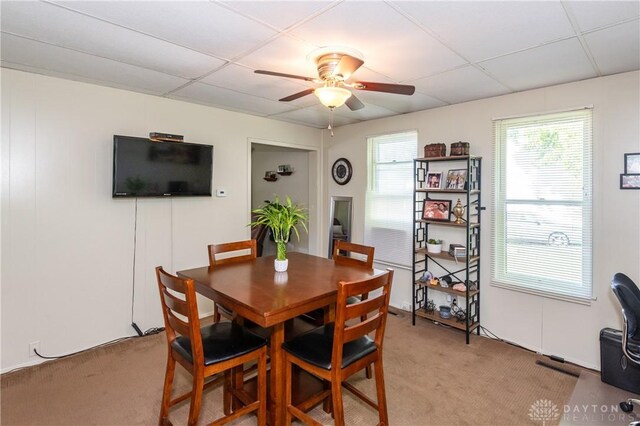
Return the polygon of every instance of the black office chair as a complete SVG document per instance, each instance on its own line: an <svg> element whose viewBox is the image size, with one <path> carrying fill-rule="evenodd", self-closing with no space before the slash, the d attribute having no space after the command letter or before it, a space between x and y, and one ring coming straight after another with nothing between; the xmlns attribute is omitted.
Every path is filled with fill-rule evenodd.
<svg viewBox="0 0 640 426"><path fill-rule="evenodd" d="M611 286L614 293L618 299L622 309L624 325L622 337L622 350L627 359L634 364L640 366L640 331L640 290L632 280L623 273L616 273L613 278ZM630 399L620 403L621 409L625 412L631 412L635 405L640 406L640 400L636 399ZM635 426L640 425L640 421L629 423Z"/></svg>

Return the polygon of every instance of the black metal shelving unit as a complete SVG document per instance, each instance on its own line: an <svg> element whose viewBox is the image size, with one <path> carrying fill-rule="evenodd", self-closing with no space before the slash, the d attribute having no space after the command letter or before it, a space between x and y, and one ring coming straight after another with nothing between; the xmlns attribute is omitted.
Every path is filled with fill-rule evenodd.
<svg viewBox="0 0 640 426"><path fill-rule="evenodd" d="M481 202L481 157L465 155L461 156L418 158L414 160L414 191L413 195L414 217L413 257L412 268L413 283L412 320L414 326L417 316L464 331L466 335L466 343L469 343L470 335L475 330L478 335L480 331L480 259L481 213L483 209ZM433 163L455 162L468 170L465 189L428 189L427 176ZM465 257L454 257L448 254L448 247L443 247L443 252L435 254L427 252L427 243L430 233L434 234L433 227L447 227L466 231L466 244L459 243L466 247ZM455 218L452 213L449 222L422 219L424 201L433 199L434 195L442 199L448 199L453 196L452 205L460 198L465 210L462 224L453 223ZM464 298L463 309L467 316L461 321L454 316L448 319L440 318L437 308L434 312L427 310L430 292L439 292L449 294L457 298ZM466 284L466 291L462 292L449 287L433 286L426 282L420 282L419 278L435 264L442 271L453 279L453 284L460 282ZM442 173L443 185L446 181L446 173ZM471 284L475 284L475 289L470 289Z"/></svg>

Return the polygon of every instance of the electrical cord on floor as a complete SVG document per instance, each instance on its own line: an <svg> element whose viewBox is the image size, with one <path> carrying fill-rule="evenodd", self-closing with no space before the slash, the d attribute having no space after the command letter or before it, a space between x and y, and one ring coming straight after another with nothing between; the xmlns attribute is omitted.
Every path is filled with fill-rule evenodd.
<svg viewBox="0 0 640 426"><path fill-rule="evenodd" d="M41 354L34 348L34 353L39 357L43 359L50 360L61 359L78 354L102 347L118 343L122 341L153 335L160 333L166 329L163 327L154 327L145 331L142 336L128 336L119 338L88 348L75 352L63 355L57 356L45 356Z"/></svg>
<svg viewBox="0 0 640 426"><path fill-rule="evenodd" d="M557 363L566 364L565 360L561 357L546 354L538 352L512 342L502 339L489 330L482 326L479 326L480 330L488 337L496 340L527 351L535 354L544 356ZM557 364L549 363L543 360L537 359L535 363L542 366L577 378L580 376L580 372L573 371L565 367L558 366ZM571 366L571 363L567 363ZM580 368L582 367L578 366L576 367Z"/></svg>
<svg viewBox="0 0 640 426"><path fill-rule="evenodd" d="M162 332L166 329L163 327L154 327L147 330L143 333L143 336L133 336L136 337L141 337L145 336L154 335Z"/></svg>
<svg viewBox="0 0 640 426"><path fill-rule="evenodd" d="M481 325L479 327L481 331L482 332L483 332L485 336L498 341L526 350L530 352L534 352L535 354L535 351L515 343L506 340L502 338L501 338L494 333L489 330L485 327Z"/></svg>

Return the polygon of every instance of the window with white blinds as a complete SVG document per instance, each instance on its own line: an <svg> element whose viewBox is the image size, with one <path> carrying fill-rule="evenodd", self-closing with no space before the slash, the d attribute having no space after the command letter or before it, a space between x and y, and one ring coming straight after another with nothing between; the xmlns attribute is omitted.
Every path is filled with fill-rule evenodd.
<svg viewBox="0 0 640 426"><path fill-rule="evenodd" d="M582 303L589 303L592 297L592 109L574 111L529 117L495 120L495 186L492 254L492 284L550 297Z"/></svg>
<svg viewBox="0 0 640 426"><path fill-rule="evenodd" d="M399 266L411 267L412 238L413 162L417 152L417 132L413 131L368 138L368 186L366 196L364 243L375 247L375 257L377 261Z"/></svg>

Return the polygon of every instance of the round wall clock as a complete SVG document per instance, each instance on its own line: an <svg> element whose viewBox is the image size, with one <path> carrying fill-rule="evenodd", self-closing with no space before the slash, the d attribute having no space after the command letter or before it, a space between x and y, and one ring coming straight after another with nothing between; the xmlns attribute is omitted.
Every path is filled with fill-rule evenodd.
<svg viewBox="0 0 640 426"><path fill-rule="evenodd" d="M348 183L352 176L353 170L350 162L345 158L340 158L335 161L332 167L332 176L335 182L340 185L344 185Z"/></svg>

